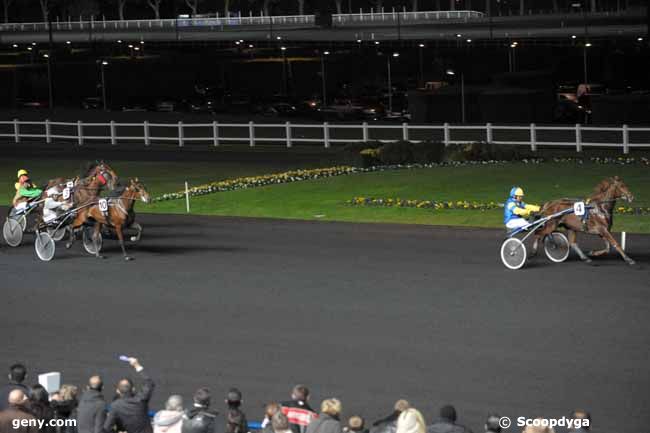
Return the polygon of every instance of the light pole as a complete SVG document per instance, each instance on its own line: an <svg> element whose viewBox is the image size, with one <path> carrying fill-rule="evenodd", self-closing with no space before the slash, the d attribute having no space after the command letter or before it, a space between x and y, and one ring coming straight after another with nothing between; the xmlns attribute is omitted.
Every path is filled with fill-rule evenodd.
<svg viewBox="0 0 650 433"><path fill-rule="evenodd" d="M282 46L281 48L282 58L282 87L283 93L286 97L287 93L287 88L286 67L286 58L285 53L286 51L286 47Z"/></svg>
<svg viewBox="0 0 650 433"><path fill-rule="evenodd" d="M423 88L424 87L423 66L423 50L425 46L424 44L420 43L419 46L419 88Z"/></svg>
<svg viewBox="0 0 650 433"><path fill-rule="evenodd" d="M593 45L589 42L585 42L584 46L583 47L583 69L584 83L588 85L588 70L587 53L587 49Z"/></svg>
<svg viewBox="0 0 650 433"><path fill-rule="evenodd" d="M393 109L393 105L392 103L393 97L392 87L391 66L391 56L387 56L387 68L388 88L388 92L389 112L392 116ZM399 57L399 53L395 52L392 55L392 57L397 58Z"/></svg>
<svg viewBox="0 0 650 433"><path fill-rule="evenodd" d="M515 51L519 43L515 41L510 44L509 53L509 72L514 72L514 71L516 67L516 54L515 56L516 51Z"/></svg>
<svg viewBox="0 0 650 433"><path fill-rule="evenodd" d="M466 123L465 97L465 91L464 86L465 88L464 79L464 73L460 71L460 82L461 104L461 119L462 123ZM455 76L456 72L454 70L448 69L445 73L450 76Z"/></svg>
<svg viewBox="0 0 650 433"><path fill-rule="evenodd" d="M327 106L327 87L326 83L325 60L325 56L329 56L330 52L325 50L321 56L321 67L322 89L322 105L323 107Z"/></svg>
<svg viewBox="0 0 650 433"><path fill-rule="evenodd" d="M101 76L102 98L103 107L104 111L107 111L107 100L106 96L105 75L105 68L108 64L108 62L104 60L100 61L98 60L97 62L100 66Z"/></svg>

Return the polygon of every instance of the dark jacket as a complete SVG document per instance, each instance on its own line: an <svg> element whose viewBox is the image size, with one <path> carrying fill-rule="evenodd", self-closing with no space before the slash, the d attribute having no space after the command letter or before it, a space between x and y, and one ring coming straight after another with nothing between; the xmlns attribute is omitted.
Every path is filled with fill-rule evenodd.
<svg viewBox="0 0 650 433"><path fill-rule="evenodd" d="M314 419L318 418L318 414L311 408L307 402L299 401L289 401L281 403L282 411L288 418L290 429L295 433L305 433L306 428Z"/></svg>
<svg viewBox="0 0 650 433"><path fill-rule="evenodd" d="M8 397L10 392L16 389L21 389L28 397L30 394L29 388L21 383L11 381L0 388L0 411L9 408Z"/></svg>
<svg viewBox="0 0 650 433"><path fill-rule="evenodd" d="M27 408L20 406L9 406L8 408L0 412L0 432L5 433L38 433L38 425L24 427L20 426L17 430L13 428L13 420L37 420L32 414L28 412Z"/></svg>
<svg viewBox="0 0 650 433"><path fill-rule="evenodd" d="M27 404L27 408L30 413L35 416L36 419L45 421L45 423L49 423L53 419L55 419L55 415L54 411L49 404L39 401L31 401ZM48 425L41 430L41 433L56 433L56 427Z"/></svg>
<svg viewBox="0 0 650 433"><path fill-rule="evenodd" d="M441 418L435 422L427 427L426 433L472 433L472 431L464 426L457 424L449 419Z"/></svg>
<svg viewBox="0 0 650 433"><path fill-rule="evenodd" d="M144 381L138 393L132 396L124 396L116 400L112 403L104 424L104 430L108 432L112 432L115 425L118 431L125 431L129 433L153 433L150 419L148 415L148 405L152 395L155 385L152 379L147 376L143 370L138 372Z"/></svg>
<svg viewBox="0 0 650 433"><path fill-rule="evenodd" d="M225 427L225 433L248 433L248 426L247 419L245 413L238 408L231 407L227 411L225 415L226 420Z"/></svg>
<svg viewBox="0 0 650 433"><path fill-rule="evenodd" d="M101 392L90 388L81 395L77 409L77 429L79 433L103 433L103 429L106 418L106 402Z"/></svg>
<svg viewBox="0 0 650 433"><path fill-rule="evenodd" d="M323 413L318 418L314 420L308 425L305 433L342 433L342 428L339 418Z"/></svg>
<svg viewBox="0 0 650 433"><path fill-rule="evenodd" d="M200 407L194 407L187 410L183 416L182 433L224 433L225 421L217 412L209 409Z"/></svg>
<svg viewBox="0 0 650 433"><path fill-rule="evenodd" d="M66 400L58 401L54 400L50 402L50 403L55 415L55 419L76 419L76 410L78 402L75 400ZM59 429L60 433L76 433L76 427L72 426L66 426Z"/></svg>

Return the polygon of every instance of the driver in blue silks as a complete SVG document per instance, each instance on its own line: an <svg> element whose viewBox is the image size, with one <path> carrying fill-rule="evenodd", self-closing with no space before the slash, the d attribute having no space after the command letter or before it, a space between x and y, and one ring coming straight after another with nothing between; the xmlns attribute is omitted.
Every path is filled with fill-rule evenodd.
<svg viewBox="0 0 650 433"><path fill-rule="evenodd" d="M522 227L528 224L526 219L532 212L539 212L540 207L532 204L527 204L523 202L524 193L522 188L518 187L513 187L510 191L510 195L504 206L504 223L506 227L511 230Z"/></svg>

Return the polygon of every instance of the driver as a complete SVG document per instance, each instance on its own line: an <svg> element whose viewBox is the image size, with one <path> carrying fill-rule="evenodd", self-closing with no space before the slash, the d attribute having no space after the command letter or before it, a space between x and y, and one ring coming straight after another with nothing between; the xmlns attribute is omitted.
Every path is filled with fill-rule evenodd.
<svg viewBox="0 0 650 433"><path fill-rule="evenodd" d="M15 184L16 193L13 200L13 205L16 206L20 202L22 198L32 199L40 197L42 194L42 190L34 186L29 177L28 171L24 169L20 169L17 173L17 181Z"/></svg>
<svg viewBox="0 0 650 433"><path fill-rule="evenodd" d="M504 206L504 224L509 230L520 228L525 226L529 223L525 219L532 213L539 212L540 207L532 204L527 204L523 202L524 193L522 188L518 187L513 187L510 191L510 195Z"/></svg>

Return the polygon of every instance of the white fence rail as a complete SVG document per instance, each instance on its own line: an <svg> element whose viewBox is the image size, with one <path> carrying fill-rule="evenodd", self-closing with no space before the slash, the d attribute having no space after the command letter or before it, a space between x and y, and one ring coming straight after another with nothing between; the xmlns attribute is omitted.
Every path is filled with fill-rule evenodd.
<svg viewBox="0 0 650 433"><path fill-rule="evenodd" d="M67 20L63 21L56 20L51 23L52 29L57 31L74 30L133 30L186 28L255 26L286 25L315 25L315 15L276 16L256 15L243 16L238 14L227 16L148 20L114 20L96 19L84 20L80 16L78 21ZM451 21L464 21L483 18L484 13L473 11L437 11L409 12L385 11L376 12L362 12L351 14L332 14L332 21L334 25L358 24L368 24L386 22L399 21L404 24L424 22ZM13 32L29 31L49 31L48 22L34 22L32 23L10 23L0 24L0 31Z"/></svg>
<svg viewBox="0 0 650 433"><path fill-rule="evenodd" d="M620 149L625 155L633 148L650 148L650 127L596 127L577 124L572 126L542 126L534 124L519 126L495 125L488 123L484 125L453 125L446 123L438 125L398 124L371 124L364 122L359 124L301 123L222 123L215 121L211 123L151 123L146 121L141 123L119 123L112 121L107 123L85 122L22 121L15 119L11 121L0 121L0 137L19 143L24 139L36 139L51 143L55 140L73 141L80 146L87 142L96 141L112 144L139 142L147 146L153 143L172 142L182 147L189 143L210 143L213 147L225 143L246 143L251 147L264 143L274 143L290 148L296 144L315 144L329 148L335 144L374 141L388 142L402 140L414 142L438 141L446 145L479 142L529 147L534 152L540 147L570 147L579 152L588 147Z"/></svg>

